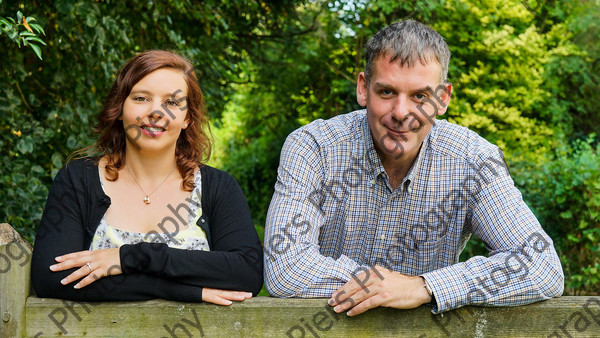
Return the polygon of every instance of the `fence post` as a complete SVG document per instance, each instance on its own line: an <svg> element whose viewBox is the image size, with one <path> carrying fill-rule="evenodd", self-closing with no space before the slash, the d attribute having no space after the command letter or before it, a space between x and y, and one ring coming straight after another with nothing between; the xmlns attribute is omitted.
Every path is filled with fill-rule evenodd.
<svg viewBox="0 0 600 338"><path fill-rule="evenodd" d="M20 337L24 335L25 331L25 306L26 300L30 293L30 270L32 249L28 242L23 239L9 224L3 223L0 226L0 336L5 337Z"/></svg>

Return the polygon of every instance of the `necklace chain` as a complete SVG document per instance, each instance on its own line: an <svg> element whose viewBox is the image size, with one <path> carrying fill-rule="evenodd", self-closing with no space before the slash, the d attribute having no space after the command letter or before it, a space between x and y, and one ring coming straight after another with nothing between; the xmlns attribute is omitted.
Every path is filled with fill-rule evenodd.
<svg viewBox="0 0 600 338"><path fill-rule="evenodd" d="M135 176L133 174L129 167L125 165L130 175L138 186L145 196L143 200L144 203L148 205L152 202L150 200L150 195L151 195L168 179L175 169L175 166L169 173L161 182L150 194L146 193L139 183Z"/></svg>

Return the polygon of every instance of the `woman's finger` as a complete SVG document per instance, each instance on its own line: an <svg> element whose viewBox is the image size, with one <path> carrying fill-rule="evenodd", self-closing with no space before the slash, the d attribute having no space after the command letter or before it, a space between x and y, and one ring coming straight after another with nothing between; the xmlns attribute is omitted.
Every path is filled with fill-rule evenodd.
<svg viewBox="0 0 600 338"><path fill-rule="evenodd" d="M232 303L231 301L223 298L218 295L219 291L219 290L212 289L208 288L203 288L202 293L202 299L203 301L212 303L220 305L231 305Z"/></svg>
<svg viewBox="0 0 600 338"><path fill-rule="evenodd" d="M209 302L220 305L231 305L233 301L242 301L252 297L252 293L240 291L220 290L209 288L203 288L203 294L202 299L207 302Z"/></svg>
<svg viewBox="0 0 600 338"><path fill-rule="evenodd" d="M242 301L244 300L252 297L252 294L248 292L239 291L221 290L220 290L218 294L221 298L224 298L230 300Z"/></svg>
<svg viewBox="0 0 600 338"><path fill-rule="evenodd" d="M67 285L86 276L91 272L90 267L89 269L87 265L84 265L70 274L70 275L61 280L61 284L66 285Z"/></svg>
<svg viewBox="0 0 600 338"><path fill-rule="evenodd" d="M85 256L81 255L79 256L74 256L67 258L63 256L56 257L56 261L60 263L52 265L49 268L53 271L61 271L77 267L83 266L92 260L88 255Z"/></svg>
<svg viewBox="0 0 600 338"><path fill-rule="evenodd" d="M83 250L85 251L80 251L66 254L61 256L56 257L55 260L58 262L63 262L67 260L80 258L88 256L88 254L91 252L88 250Z"/></svg>
<svg viewBox="0 0 600 338"><path fill-rule="evenodd" d="M97 275L95 274L99 271L96 270L89 274L75 285L74 287L75 289L79 289L91 284L92 283L99 279L103 277L103 275Z"/></svg>

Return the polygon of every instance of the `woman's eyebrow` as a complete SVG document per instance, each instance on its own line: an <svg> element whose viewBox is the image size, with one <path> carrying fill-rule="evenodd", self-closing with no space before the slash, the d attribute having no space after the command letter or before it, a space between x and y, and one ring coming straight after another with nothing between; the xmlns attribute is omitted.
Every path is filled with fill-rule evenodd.
<svg viewBox="0 0 600 338"><path fill-rule="evenodd" d="M159 96L166 97L178 97L183 96L181 97L186 97L186 96L183 91L178 89L171 92L166 92ZM136 90L132 90L130 94L144 94L149 95L154 94L150 91L145 89L140 89Z"/></svg>

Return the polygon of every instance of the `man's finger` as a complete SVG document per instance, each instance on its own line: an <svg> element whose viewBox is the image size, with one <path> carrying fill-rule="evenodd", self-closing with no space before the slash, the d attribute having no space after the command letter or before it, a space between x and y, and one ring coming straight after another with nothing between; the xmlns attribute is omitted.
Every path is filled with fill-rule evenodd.
<svg viewBox="0 0 600 338"><path fill-rule="evenodd" d="M375 268L371 268L373 269L365 270L361 273L357 275L353 276L353 278L333 293L331 298L329 302L330 305L334 306L339 304L343 301L351 297L355 294L360 291L364 291L369 294L372 291L368 288L377 280L371 277L374 275L380 278L379 279L383 280L382 276L379 271L374 271L374 273L370 272Z"/></svg>
<svg viewBox="0 0 600 338"><path fill-rule="evenodd" d="M331 306L335 306L341 304L347 303L351 304L349 306L350 308L354 306L354 301L353 299L346 296L346 292L342 290L342 291L334 295L332 295L332 298L327 303Z"/></svg>
<svg viewBox="0 0 600 338"><path fill-rule="evenodd" d="M338 313L345 311L354 307L358 304L359 304L368 298L373 294L373 292L369 293L368 293L363 290L358 290L355 294L351 295L351 298L350 298L345 301L334 307L334 311ZM348 301L350 299L352 300L352 302Z"/></svg>
<svg viewBox="0 0 600 338"><path fill-rule="evenodd" d="M383 299L378 294L372 293L369 295L359 304L358 304L348 311L347 314L349 316L354 316L366 312L366 311L379 306L383 303Z"/></svg>

